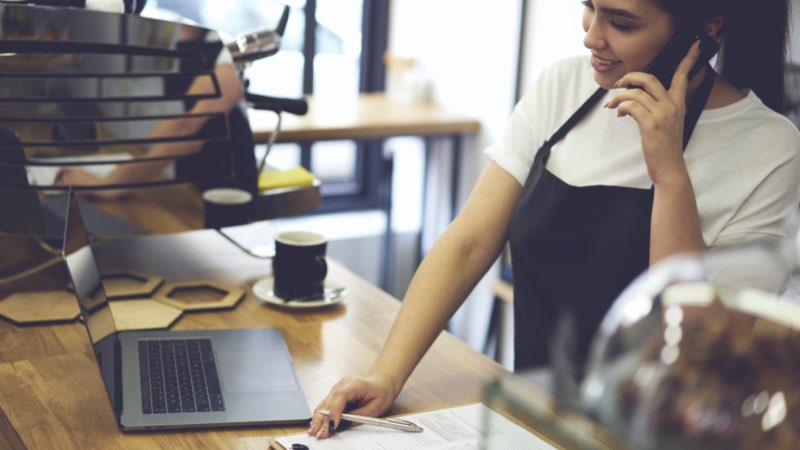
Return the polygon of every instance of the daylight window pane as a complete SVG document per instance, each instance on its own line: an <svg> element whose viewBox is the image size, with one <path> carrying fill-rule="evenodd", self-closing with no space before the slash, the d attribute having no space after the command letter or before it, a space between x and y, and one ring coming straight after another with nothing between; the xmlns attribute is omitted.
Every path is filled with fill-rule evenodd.
<svg viewBox="0 0 800 450"><path fill-rule="evenodd" d="M316 10L317 30L316 37L317 52L314 63L314 93L321 96L349 94L355 95L358 93L359 65L361 54L362 0L318 0Z"/></svg>
<svg viewBox="0 0 800 450"><path fill-rule="evenodd" d="M354 142L350 141L334 141L332 142L322 142L314 144L312 148L312 172L324 182L335 183L340 183L353 181L356 176L356 146Z"/></svg>

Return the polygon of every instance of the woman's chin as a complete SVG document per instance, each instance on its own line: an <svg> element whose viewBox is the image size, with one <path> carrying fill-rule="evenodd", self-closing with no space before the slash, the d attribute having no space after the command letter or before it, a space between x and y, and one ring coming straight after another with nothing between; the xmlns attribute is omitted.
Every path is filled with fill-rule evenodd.
<svg viewBox="0 0 800 450"><path fill-rule="evenodd" d="M620 78L610 76L606 74L595 71L594 74L594 79L597 84L601 87L607 89L612 89L614 84Z"/></svg>

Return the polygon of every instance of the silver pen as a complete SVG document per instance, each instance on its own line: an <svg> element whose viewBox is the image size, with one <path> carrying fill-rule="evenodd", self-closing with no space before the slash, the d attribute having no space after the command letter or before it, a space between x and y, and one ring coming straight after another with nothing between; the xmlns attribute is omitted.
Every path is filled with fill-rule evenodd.
<svg viewBox="0 0 800 450"><path fill-rule="evenodd" d="M343 413L340 418L351 422L378 426L383 427L396 429L411 432L422 432L423 428L407 420L391 418L379 418ZM322 409L318 411L321 415L330 416L330 410Z"/></svg>

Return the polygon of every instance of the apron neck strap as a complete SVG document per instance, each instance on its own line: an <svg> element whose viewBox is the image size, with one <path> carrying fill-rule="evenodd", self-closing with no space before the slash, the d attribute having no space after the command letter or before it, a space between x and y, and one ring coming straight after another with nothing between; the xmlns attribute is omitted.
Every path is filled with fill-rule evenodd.
<svg viewBox="0 0 800 450"><path fill-rule="evenodd" d="M572 127L580 121L591 109L608 91L606 88L598 88L561 126L545 143L546 147L550 147L560 140L570 131Z"/></svg>
<svg viewBox="0 0 800 450"><path fill-rule="evenodd" d="M707 65L705 74L700 86L691 99L690 105L685 117L683 137L683 149L685 150L700 116L710 95L714 83L715 75L714 69L709 65Z"/></svg>

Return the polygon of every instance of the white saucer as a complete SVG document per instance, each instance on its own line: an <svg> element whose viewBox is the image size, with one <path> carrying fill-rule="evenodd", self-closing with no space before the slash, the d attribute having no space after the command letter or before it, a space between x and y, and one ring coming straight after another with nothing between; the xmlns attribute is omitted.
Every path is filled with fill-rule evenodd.
<svg viewBox="0 0 800 450"><path fill-rule="evenodd" d="M324 296L317 299L307 300L285 300L275 295L273 288L274 284L274 280L271 276L259 280L253 285L252 290L258 299L263 303L290 309L312 309L330 306L340 303L345 296L346 292L346 288L342 285L330 280L324 280Z"/></svg>

